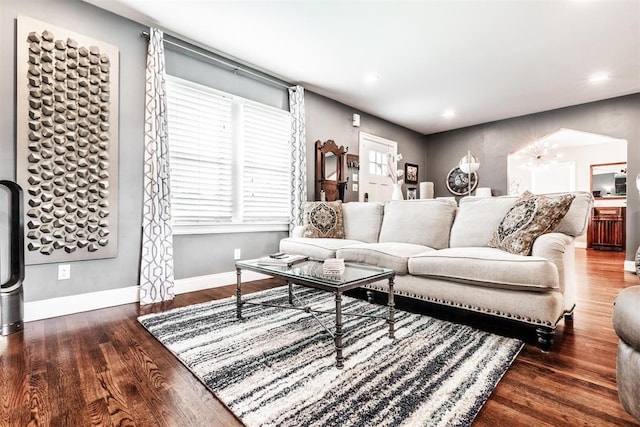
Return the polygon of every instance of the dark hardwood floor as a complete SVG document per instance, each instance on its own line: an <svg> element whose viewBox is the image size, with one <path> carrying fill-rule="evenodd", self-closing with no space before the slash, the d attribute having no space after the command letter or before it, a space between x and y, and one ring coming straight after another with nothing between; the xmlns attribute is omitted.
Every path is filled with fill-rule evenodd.
<svg viewBox="0 0 640 427"><path fill-rule="evenodd" d="M172 302L139 308L137 303L107 309L27 323L23 333L0 338L0 426L6 426L157 426L235 426L241 424L178 360L145 331L135 320L138 315L230 296L236 288L229 286L177 296ZM555 343L549 353L543 354L532 344L528 344L508 371L477 417L474 426L513 426L575 426L638 425L621 407L617 397L615 366L617 339L611 324L613 302L620 289L640 283L635 275L621 270L624 258L620 253L589 251L577 249L578 302L574 321L559 327ZM243 289L255 291L279 285L272 280L247 284Z"/></svg>

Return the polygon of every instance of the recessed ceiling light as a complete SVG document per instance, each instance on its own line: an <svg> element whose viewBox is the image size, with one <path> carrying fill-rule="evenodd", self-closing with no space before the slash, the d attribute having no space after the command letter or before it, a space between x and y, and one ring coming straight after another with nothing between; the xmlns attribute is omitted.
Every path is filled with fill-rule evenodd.
<svg viewBox="0 0 640 427"><path fill-rule="evenodd" d="M594 74L589 78L589 82L592 83L599 83L605 81L609 79L609 75L606 73L596 73L598 74Z"/></svg>
<svg viewBox="0 0 640 427"><path fill-rule="evenodd" d="M364 76L364 81L367 83L371 84L377 82L379 79L378 75L374 74L368 74Z"/></svg>
<svg viewBox="0 0 640 427"><path fill-rule="evenodd" d="M442 114L443 117L446 118L451 118L455 116L456 114L455 110L453 109L446 109Z"/></svg>

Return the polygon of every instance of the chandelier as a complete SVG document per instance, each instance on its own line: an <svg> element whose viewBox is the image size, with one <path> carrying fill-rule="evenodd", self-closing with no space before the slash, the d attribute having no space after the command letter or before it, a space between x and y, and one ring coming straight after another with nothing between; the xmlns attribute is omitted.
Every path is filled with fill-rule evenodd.
<svg viewBox="0 0 640 427"><path fill-rule="evenodd" d="M552 144L549 142L541 141L537 141L516 153L517 157L523 160L524 166L529 169L534 169L543 168L558 163L558 159L562 156L556 152L557 144Z"/></svg>

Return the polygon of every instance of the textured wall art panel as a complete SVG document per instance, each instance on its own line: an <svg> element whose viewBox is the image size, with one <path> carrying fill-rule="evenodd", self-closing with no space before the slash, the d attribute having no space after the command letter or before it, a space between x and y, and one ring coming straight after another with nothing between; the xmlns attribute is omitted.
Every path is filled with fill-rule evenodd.
<svg viewBox="0 0 640 427"><path fill-rule="evenodd" d="M17 180L25 191L25 260L27 264L34 264L115 257L117 253L118 119L118 50L115 46L27 17L18 17L17 46Z"/></svg>

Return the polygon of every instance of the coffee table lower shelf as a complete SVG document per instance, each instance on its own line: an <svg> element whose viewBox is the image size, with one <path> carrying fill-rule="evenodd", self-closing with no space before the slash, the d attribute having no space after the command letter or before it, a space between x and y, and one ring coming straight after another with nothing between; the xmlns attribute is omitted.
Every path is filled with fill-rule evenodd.
<svg viewBox="0 0 640 427"><path fill-rule="evenodd" d="M394 282L395 274L394 270L355 264L345 264L345 273L339 278L333 278L322 275L322 262L313 260L305 262L286 268L258 265L257 260L236 262L237 287L236 292L236 315L238 319L242 319L242 308L243 304L264 305L287 309L301 310L311 314L333 338L336 352L336 367L340 369L344 367L343 344L343 316L378 318L386 321L389 331L388 338L395 339L394 306ZM376 316L342 312L342 294L346 291L360 287L381 280L388 280L389 287L387 307L387 316ZM287 283L289 296L289 305L282 305L255 303L242 299L242 269L269 275L276 278L284 279ZM293 292L293 284L333 292L335 299L335 311L316 310L302 303ZM335 314L335 328L334 332L317 317L316 313Z"/></svg>

